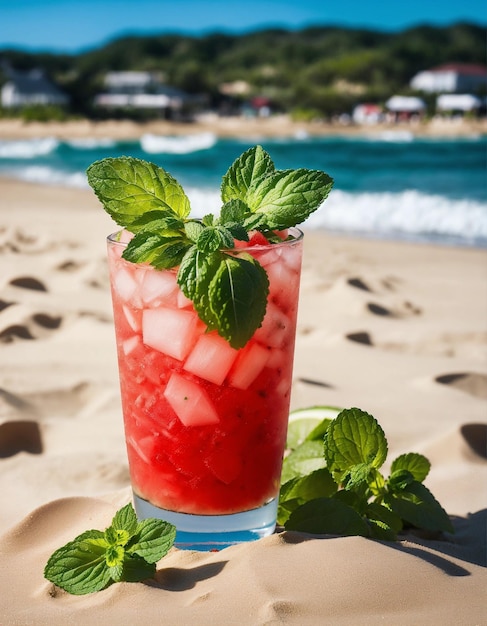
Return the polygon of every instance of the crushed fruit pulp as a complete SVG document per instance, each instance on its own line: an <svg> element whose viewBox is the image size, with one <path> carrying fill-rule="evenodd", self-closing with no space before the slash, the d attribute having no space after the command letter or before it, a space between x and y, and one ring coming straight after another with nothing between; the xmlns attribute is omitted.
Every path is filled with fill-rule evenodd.
<svg viewBox="0 0 487 626"><path fill-rule="evenodd" d="M267 311L263 323L243 349L235 350L214 331L208 333L189 300L181 292L176 281L176 270L159 271L146 264L136 264L125 261L121 256L125 245L109 239L109 261L125 432L132 485L137 495L162 509L201 515L229 514L258 508L278 495L281 468L287 431L302 251L302 239L297 239L276 244L255 244L244 249L257 259L267 271L270 282Z"/></svg>

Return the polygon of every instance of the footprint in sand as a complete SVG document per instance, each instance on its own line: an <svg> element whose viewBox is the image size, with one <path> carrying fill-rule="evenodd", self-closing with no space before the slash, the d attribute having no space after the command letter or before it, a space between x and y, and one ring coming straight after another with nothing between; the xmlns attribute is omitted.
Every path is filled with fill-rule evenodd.
<svg viewBox="0 0 487 626"><path fill-rule="evenodd" d="M358 331L360 332L349 333L344 336L349 340L358 343L369 346L373 346L374 344L372 340L371 336L368 332L364 331Z"/></svg>
<svg viewBox="0 0 487 626"><path fill-rule="evenodd" d="M36 278L29 276L23 276L12 279L9 284L16 287L26 289L41 291L47 292L48 291L45 285L41 281Z"/></svg>
<svg viewBox="0 0 487 626"><path fill-rule="evenodd" d="M0 312L12 305L17 303L8 301L3 300L0 299Z"/></svg>
<svg viewBox="0 0 487 626"><path fill-rule="evenodd" d="M413 315L418 315L422 312L420 308L407 301L398 306L389 308L373 302L368 302L366 305L367 310L371 313L375 315L394 318L398 318L407 317Z"/></svg>
<svg viewBox="0 0 487 626"><path fill-rule="evenodd" d="M412 315L417 315L421 313L421 309L410 302L406 301L399 303L394 303L392 306L388 304L386 305L379 303L370 301L366 303L366 310L374 315L392 318L397 318L406 317ZM352 287L371 294L379 294L385 291L395 291L397 280L393 277L383 278L377 284L373 286L360 277L356 276L347 279L347 284Z"/></svg>
<svg viewBox="0 0 487 626"><path fill-rule="evenodd" d="M55 269L59 271L71 273L71 272L75 272L83 268L85 264L74 260L69 259L59 264Z"/></svg>
<svg viewBox="0 0 487 626"><path fill-rule="evenodd" d="M371 293L375 293L383 291L384 289L387 291L395 291L397 283L401 281L394 277L387 277L383 278L378 281L366 281L362 278L358 276L347 278L347 284L352 287ZM371 286L371 282L375 282L374 286Z"/></svg>
<svg viewBox="0 0 487 626"><path fill-rule="evenodd" d="M0 458L8 458L20 452L27 452L33 454L40 454L43 450L42 439L39 424L35 421L8 421L0 424Z"/></svg>
<svg viewBox="0 0 487 626"><path fill-rule="evenodd" d="M10 343L17 340L27 340L40 339L44 337L52 331L57 329L61 326L63 319L61 316L46 314L48 313L38 312L29 317L24 323L18 324L12 324L0 331L0 343Z"/></svg>
<svg viewBox="0 0 487 626"><path fill-rule="evenodd" d="M487 424L477 423L469 423L461 426L460 432L463 438L470 448L477 454L487 460Z"/></svg>
<svg viewBox="0 0 487 626"><path fill-rule="evenodd" d="M487 375L482 373L468 372L461 373L454 373L437 376L435 379L436 382L449 386L473 396L482 399L487 399Z"/></svg>

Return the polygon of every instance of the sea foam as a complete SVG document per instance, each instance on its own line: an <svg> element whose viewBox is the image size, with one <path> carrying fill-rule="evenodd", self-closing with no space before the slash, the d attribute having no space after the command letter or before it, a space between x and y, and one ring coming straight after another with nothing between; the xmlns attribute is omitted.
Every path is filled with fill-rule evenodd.
<svg viewBox="0 0 487 626"><path fill-rule="evenodd" d="M24 140L0 140L0 158L23 159L28 159L33 157L46 155L56 150L59 144L58 139L47 137L43 138Z"/></svg>
<svg viewBox="0 0 487 626"><path fill-rule="evenodd" d="M176 136L178 137L157 135L148 133L141 136L140 141L141 148L147 153L152 154L187 154L198 151L210 149L217 143L217 137L212 132L202 133L184 136Z"/></svg>

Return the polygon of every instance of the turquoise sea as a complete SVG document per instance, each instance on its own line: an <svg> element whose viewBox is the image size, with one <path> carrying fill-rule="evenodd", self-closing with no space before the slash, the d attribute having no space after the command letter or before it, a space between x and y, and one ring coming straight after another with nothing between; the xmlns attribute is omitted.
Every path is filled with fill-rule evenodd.
<svg viewBox="0 0 487 626"><path fill-rule="evenodd" d="M319 138L304 136L281 139L218 139L209 133L178 137L143 135L139 140L118 142L108 139L61 141L51 138L12 141L0 140L0 175L47 185L54 184L81 187L87 186L85 170L93 161L109 156L129 155L152 161L162 166L182 183L190 197L194 216L218 212L220 180L230 163L247 148L258 142L269 151L278 169L304 167L324 170L335 179L334 189L319 211L311 216L304 227L392 240L402 239L487 248L487 137L456 139L418 139L405 131L383 133L368 138L325 137Z"/></svg>

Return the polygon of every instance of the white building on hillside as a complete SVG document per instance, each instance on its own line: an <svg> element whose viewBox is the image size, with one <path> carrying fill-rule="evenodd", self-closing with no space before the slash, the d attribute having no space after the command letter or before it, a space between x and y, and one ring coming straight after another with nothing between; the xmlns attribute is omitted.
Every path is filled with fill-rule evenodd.
<svg viewBox="0 0 487 626"><path fill-rule="evenodd" d="M1 90L0 97L1 106L8 109L20 108L33 105L40 106L52 105L64 107L70 102L68 96L49 80L45 75L43 71L38 69L25 72L16 71L9 68L6 71L8 78Z"/></svg>
<svg viewBox="0 0 487 626"><path fill-rule="evenodd" d="M150 72L125 71L123 72L110 72L105 75L104 82L105 91L95 96L94 104L99 107L109 109L143 109L163 112L167 115L179 114L193 99L186 93L174 87L163 84L159 74Z"/></svg>
<svg viewBox="0 0 487 626"><path fill-rule="evenodd" d="M411 79L410 85L413 89L430 93L459 93L476 92L487 87L487 67L481 65L465 64L448 64L420 72Z"/></svg>
<svg viewBox="0 0 487 626"><path fill-rule="evenodd" d="M473 113L477 112L482 106L482 102L480 98L470 94L442 94L437 97L436 106L436 110L440 113L451 113L456 114Z"/></svg>

